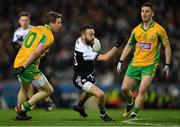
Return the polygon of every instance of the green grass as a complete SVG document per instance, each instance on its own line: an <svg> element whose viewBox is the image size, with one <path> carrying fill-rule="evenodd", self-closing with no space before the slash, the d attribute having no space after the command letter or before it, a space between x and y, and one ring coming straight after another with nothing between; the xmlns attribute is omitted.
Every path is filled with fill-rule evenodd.
<svg viewBox="0 0 180 127"><path fill-rule="evenodd" d="M112 123L108 123L103 121L99 118L99 112L96 110L87 110L89 116L85 119L80 117L78 113L75 112L70 109L56 109L50 112L48 112L42 109L35 109L28 113L33 116L33 119L28 121L16 121L14 120L15 116L15 111L11 109L12 110L4 110L0 109L0 126L166 126L170 127L175 126L180 126L180 110L141 110L139 113L138 119L133 121L126 118L122 118L122 114L123 110L121 109L109 109L107 110L110 116L112 116L117 122Z"/></svg>

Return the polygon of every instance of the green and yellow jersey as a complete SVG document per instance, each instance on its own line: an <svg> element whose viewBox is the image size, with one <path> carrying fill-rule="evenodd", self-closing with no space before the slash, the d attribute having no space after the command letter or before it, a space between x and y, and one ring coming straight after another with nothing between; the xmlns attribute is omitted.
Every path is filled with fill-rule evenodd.
<svg viewBox="0 0 180 127"><path fill-rule="evenodd" d="M152 21L148 29L146 30L143 29L143 24L141 24L134 28L129 39L128 44L131 45L135 45L135 51L134 56L132 60L132 65L137 66L144 66L153 65L157 66L159 64L160 56L160 52L162 44L170 43L169 42L168 37L164 28L157 23L153 21Z"/></svg>
<svg viewBox="0 0 180 127"><path fill-rule="evenodd" d="M26 60L36 48L37 47L39 43L43 43L44 44L46 48L46 52L43 52L45 53L41 55L38 59L33 62L33 64L35 64L38 68L38 66L40 62L40 60L45 54L48 50L51 45L52 45L54 41L54 37L50 27L47 25L43 25L45 26L37 26L32 28L27 35L17 55L16 56L14 63L14 68L17 68L23 65L23 64Z"/></svg>

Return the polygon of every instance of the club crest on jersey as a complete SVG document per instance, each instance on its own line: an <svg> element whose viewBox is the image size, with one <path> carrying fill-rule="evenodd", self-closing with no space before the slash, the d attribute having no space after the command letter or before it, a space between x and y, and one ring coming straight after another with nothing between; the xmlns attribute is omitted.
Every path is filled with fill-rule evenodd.
<svg viewBox="0 0 180 127"><path fill-rule="evenodd" d="M152 34L150 37L151 42L152 42L156 39L155 38Z"/></svg>
<svg viewBox="0 0 180 127"><path fill-rule="evenodd" d="M150 51L152 47L152 43L147 42L144 42L140 43L140 50L145 50Z"/></svg>

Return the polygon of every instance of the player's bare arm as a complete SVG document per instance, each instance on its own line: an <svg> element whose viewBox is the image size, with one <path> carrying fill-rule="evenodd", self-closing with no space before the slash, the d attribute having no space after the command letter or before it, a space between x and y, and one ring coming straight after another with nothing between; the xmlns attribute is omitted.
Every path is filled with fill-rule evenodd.
<svg viewBox="0 0 180 127"><path fill-rule="evenodd" d="M117 72L120 72L118 73L122 72L122 63L131 51L133 47L134 46L130 45L127 43L125 47L126 48L124 48L118 63L117 68Z"/></svg>
<svg viewBox="0 0 180 127"><path fill-rule="evenodd" d="M111 48L108 52L104 54L100 54L97 58L98 61L107 61L115 54L118 49L122 44L125 40L125 37L124 36L120 36L117 41L114 45L113 48Z"/></svg>
<svg viewBox="0 0 180 127"><path fill-rule="evenodd" d="M170 44L168 43L164 44L163 45L165 49L165 54L166 62L165 60L166 64L170 64L171 58L171 51Z"/></svg>
<svg viewBox="0 0 180 127"><path fill-rule="evenodd" d="M128 55L131 51L133 47L134 46L132 46L128 44L127 43L121 55L120 60L120 61L124 61Z"/></svg>
<svg viewBox="0 0 180 127"><path fill-rule="evenodd" d="M98 61L107 61L115 54L118 49L117 47L116 49L115 45L113 48L108 51L108 52L104 54L100 54L97 58Z"/></svg>
<svg viewBox="0 0 180 127"><path fill-rule="evenodd" d="M33 53L32 51L32 53L27 59L24 63L23 66L25 68L29 65L35 60L42 54L43 54L46 48L44 44L40 43L37 47Z"/></svg>

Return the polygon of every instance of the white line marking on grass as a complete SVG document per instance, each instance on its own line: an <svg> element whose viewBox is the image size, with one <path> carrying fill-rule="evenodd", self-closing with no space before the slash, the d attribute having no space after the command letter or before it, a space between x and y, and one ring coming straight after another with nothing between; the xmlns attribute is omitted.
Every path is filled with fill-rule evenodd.
<svg viewBox="0 0 180 127"><path fill-rule="evenodd" d="M136 119L130 119L121 121L121 122L126 124L135 125L148 126L167 126L176 127L180 127L180 125L174 125L166 124L162 124L148 123L149 122L141 123L136 121L147 120L151 120L154 118L138 118Z"/></svg>
<svg viewBox="0 0 180 127"><path fill-rule="evenodd" d="M126 123L126 124L133 124L133 125L144 125L144 126L162 126L162 124L153 124L153 123L148 123L146 122L146 123L139 123L139 122L137 122L137 120L131 120L132 119L124 120L124 121L122 121L122 123ZM138 120L139 120L139 119Z"/></svg>

